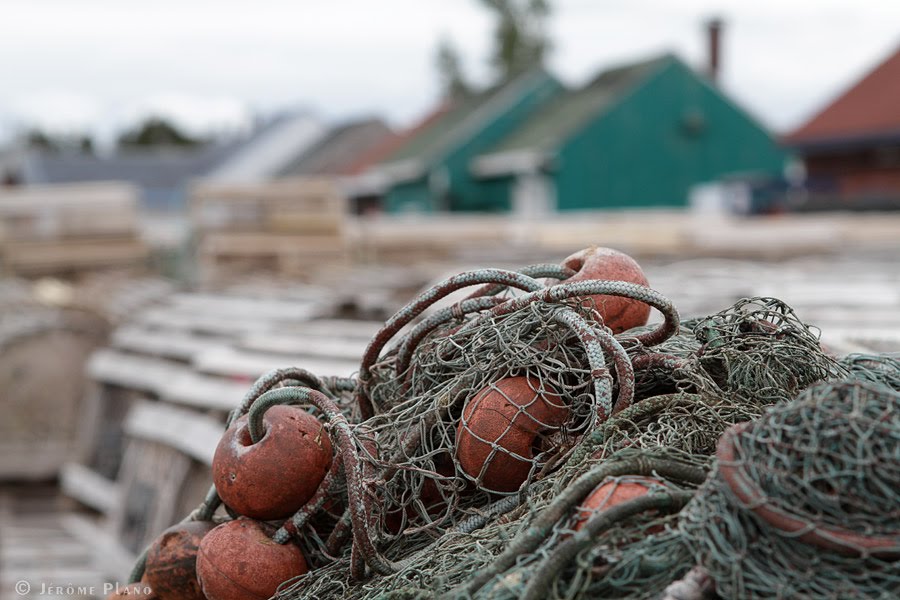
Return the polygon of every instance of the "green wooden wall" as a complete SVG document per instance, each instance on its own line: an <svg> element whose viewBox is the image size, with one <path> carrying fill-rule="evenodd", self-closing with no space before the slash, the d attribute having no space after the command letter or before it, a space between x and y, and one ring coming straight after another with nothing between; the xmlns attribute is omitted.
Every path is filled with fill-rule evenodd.
<svg viewBox="0 0 900 600"><path fill-rule="evenodd" d="M430 197L428 181L424 177L418 179L392 185L384 197L384 210L394 213L411 212L432 212L434 208Z"/></svg>
<svg viewBox="0 0 900 600"><path fill-rule="evenodd" d="M450 180L450 209L456 211L492 211L505 210L508 206L491 201L490 197L484 195L484 188L480 182L472 176L470 169L472 159L494 145L517 128L544 103L562 91L562 85L555 79L547 74L536 81L534 86L521 96L507 109L490 122L474 136L448 154L442 164L449 170Z"/></svg>
<svg viewBox="0 0 900 600"><path fill-rule="evenodd" d="M517 96L511 98L509 105L495 112L480 129L428 165L429 173L444 172L449 180L445 198L435 197L435 191L428 184L428 177L393 185L386 194L385 207L389 212L417 211L431 212L437 209L448 209L454 211L499 211L508 210L508 201L495 201L492 195L485 196L485 186L471 175L470 166L472 159L492 146L519 126L544 103L563 90L558 80L546 73L535 73Z"/></svg>
<svg viewBox="0 0 900 600"><path fill-rule="evenodd" d="M674 60L608 112L570 138L559 150L555 178L559 210L572 210L628 207L681 206L686 205L688 190L693 184L714 180L725 174L739 172L763 172L775 175L781 172L785 156L768 133L680 62Z"/></svg>

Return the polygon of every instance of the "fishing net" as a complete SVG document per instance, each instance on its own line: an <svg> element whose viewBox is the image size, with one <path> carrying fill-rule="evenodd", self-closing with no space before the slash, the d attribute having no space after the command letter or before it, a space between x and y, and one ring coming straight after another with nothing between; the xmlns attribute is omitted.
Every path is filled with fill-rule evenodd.
<svg viewBox="0 0 900 600"><path fill-rule="evenodd" d="M900 417L900 395L881 385L849 380L818 385L801 394L795 402L773 408L762 419L734 427L719 442L717 469L682 515L681 529L698 562L710 572L721 596L747 598L895 598L900 591Z"/></svg>
<svg viewBox="0 0 900 600"><path fill-rule="evenodd" d="M848 372L848 377L885 385L896 391L900 391L900 361L897 356L869 354L850 354L842 359L840 363Z"/></svg>
<svg viewBox="0 0 900 600"><path fill-rule="evenodd" d="M682 450L695 455L710 455L714 453L719 436L732 424L758 418L770 405L793 398L798 392L815 382L840 377L848 370L825 353L819 344L817 332L799 320L792 309L779 299L750 297L714 315L685 321L682 332L652 349L631 345L629 338L636 330L623 334L622 344L630 350L635 372L636 403L601 431L604 445L598 456L607 456L621 448L658 446Z"/></svg>
<svg viewBox="0 0 900 600"><path fill-rule="evenodd" d="M691 543L701 534L684 526L680 517L695 494L707 476L720 436L735 424L749 422L816 383L848 376L897 383L896 362L869 357L839 362L822 352L817 333L799 320L787 304L772 298L745 299L714 315L681 323L676 309L665 297L644 286L614 281L556 282L572 277L572 271L557 265L536 265L516 272L488 268L456 275L426 291L389 319L367 347L356 379L322 378L298 369L279 369L256 382L228 422L247 412L252 441L263 437L262 415L274 404L299 404L323 421L336 452L331 467L312 499L274 533L276 543L298 543L313 570L281 586L277 598L415 598L439 595L487 598L655 597L697 563L699 553ZM650 305L662 314L663 322L613 334L601 317L603 296L619 296ZM222 504L214 488L191 519L210 520ZM480 285L469 297L439 311L431 308L451 292ZM600 493L606 506L586 510Z"/></svg>
<svg viewBox="0 0 900 600"><path fill-rule="evenodd" d="M537 566L554 557L554 551L561 542L576 538L581 546L580 558L566 571L553 578L564 591L556 597L571 597L594 587L622 590L622 595L646 583L632 571L635 565L618 565L629 544L650 534L660 540L659 533L672 519L671 510L685 503L692 489L705 479L707 461L663 449L650 451L626 450L602 463L589 459L577 465L567 466L552 476L535 482L524 497L510 496L500 499L461 520L425 549L408 554L397 572L362 583L354 583L348 575L346 562L340 561L304 577L282 589L279 598L341 597L346 598L429 598L441 595L495 598L520 598ZM613 521L607 532L578 535L574 528L580 522L585 523L588 513L578 508L585 496L599 485L627 483L637 476L656 476L651 488L656 503L642 514ZM669 562L656 573L662 585L671 581Z"/></svg>

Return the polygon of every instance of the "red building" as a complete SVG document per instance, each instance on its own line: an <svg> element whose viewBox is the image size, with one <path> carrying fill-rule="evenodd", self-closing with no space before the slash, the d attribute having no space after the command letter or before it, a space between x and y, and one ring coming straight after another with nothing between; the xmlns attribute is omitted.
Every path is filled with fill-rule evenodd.
<svg viewBox="0 0 900 600"><path fill-rule="evenodd" d="M785 143L803 158L806 166L808 186L813 196L830 197L847 204L900 207L900 47L894 53L807 122L785 138Z"/></svg>

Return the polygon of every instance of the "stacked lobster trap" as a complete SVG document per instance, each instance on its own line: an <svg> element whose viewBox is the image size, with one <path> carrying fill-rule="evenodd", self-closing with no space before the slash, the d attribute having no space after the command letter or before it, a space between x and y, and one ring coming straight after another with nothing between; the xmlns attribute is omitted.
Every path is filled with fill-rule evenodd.
<svg viewBox="0 0 900 600"><path fill-rule="evenodd" d="M517 272L487 268L455 275L424 292L389 319L368 346L355 378L325 377L297 369L278 369L259 379L231 415L213 461L213 485L202 505L159 537L139 561L120 597L237 599L242 598L566 598L897 597L900 584L900 362L889 356L831 357L789 307L775 298L749 298L708 317L682 321L672 303L650 288L639 267L628 255L593 247L558 264L534 265ZM463 287L474 291L445 309L425 311ZM661 323L646 325L651 307L663 315Z"/></svg>

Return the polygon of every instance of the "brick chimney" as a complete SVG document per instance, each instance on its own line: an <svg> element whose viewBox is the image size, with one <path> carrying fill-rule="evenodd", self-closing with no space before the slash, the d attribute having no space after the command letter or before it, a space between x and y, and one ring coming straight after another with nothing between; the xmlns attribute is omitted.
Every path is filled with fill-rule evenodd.
<svg viewBox="0 0 900 600"><path fill-rule="evenodd" d="M721 35L724 23L720 18L711 18L706 23L706 27L708 46L708 55L707 74L709 78L713 83L717 83L719 75L721 56Z"/></svg>

